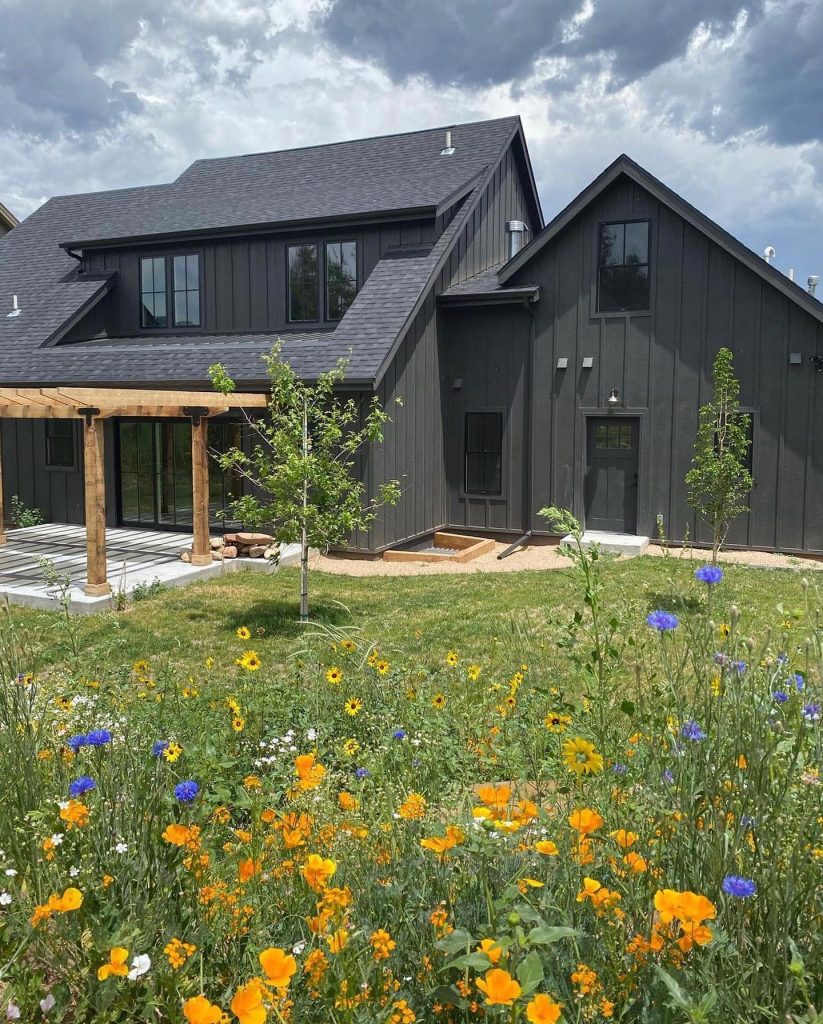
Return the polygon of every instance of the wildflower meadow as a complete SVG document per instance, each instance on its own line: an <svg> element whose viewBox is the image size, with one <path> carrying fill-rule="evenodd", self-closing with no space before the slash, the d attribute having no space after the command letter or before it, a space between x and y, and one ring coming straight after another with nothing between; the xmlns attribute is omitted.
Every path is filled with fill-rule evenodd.
<svg viewBox="0 0 823 1024"><path fill-rule="evenodd" d="M721 567L706 566L668 586L663 561L654 605L638 613L604 608L606 556L577 548L570 552L578 589L574 614L546 628L514 623L492 660L484 644L423 654L394 644L392 620L306 626L288 660L267 660L266 637L254 620L214 640L211 655L145 653L138 659L85 670L82 644L61 664L38 665L38 641L7 614L0 636L0 872L0 1014L10 1021L348 1023L627 1021L819 1021L823 1004L821 737L823 599L812 582L790 628L767 628L742 616Z"/></svg>

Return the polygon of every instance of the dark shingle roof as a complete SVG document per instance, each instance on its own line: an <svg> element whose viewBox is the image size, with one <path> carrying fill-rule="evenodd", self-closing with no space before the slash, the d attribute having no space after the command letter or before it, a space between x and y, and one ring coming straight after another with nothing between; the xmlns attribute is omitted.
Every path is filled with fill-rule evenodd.
<svg viewBox="0 0 823 1024"><path fill-rule="evenodd" d="M521 301L535 298L540 291L536 285L510 286L505 287L500 283L498 275L505 262L500 263L448 288L438 297L442 302L458 304L473 301L503 302L508 301Z"/></svg>
<svg viewBox="0 0 823 1024"><path fill-rule="evenodd" d="M78 276L75 261L58 244L70 238L101 236L109 231L147 231L171 225L173 216L213 229L233 222L241 209L258 224L266 217L327 219L348 212L364 213L364 202L376 212L391 203L425 205L433 209L464 196L454 217L431 249L388 252L377 264L335 332L284 336L284 353L299 374L311 379L352 350L348 380L373 381L450 248L490 168L494 166L520 123L518 118L453 127L454 156L440 158L444 129L273 154L196 162L173 184L54 198L0 241L0 384L114 384L205 383L208 365L221 360L238 382L263 382L261 354L269 350L276 336L264 334L126 338L44 347L104 295L111 282L104 274ZM15 293L24 312L15 319L5 317ZM296 172L289 177L283 172L286 165Z"/></svg>

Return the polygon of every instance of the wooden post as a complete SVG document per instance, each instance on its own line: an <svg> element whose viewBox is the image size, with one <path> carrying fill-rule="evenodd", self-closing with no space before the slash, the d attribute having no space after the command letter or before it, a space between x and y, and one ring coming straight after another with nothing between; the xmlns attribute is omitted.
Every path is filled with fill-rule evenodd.
<svg viewBox="0 0 823 1024"><path fill-rule="evenodd" d="M203 566L212 563L212 556L210 540L209 503L209 475L207 441L208 418L204 415L192 415L192 464L193 486L193 543L191 559L191 565Z"/></svg>
<svg viewBox="0 0 823 1024"><path fill-rule="evenodd" d="M7 540L5 530L4 511L3 488L2 461L2 430L0 430L0 545L4 545Z"/></svg>
<svg viewBox="0 0 823 1024"><path fill-rule="evenodd" d="M83 589L88 596L104 596L112 591L107 579L105 490L104 479L104 446L103 421L95 418L98 409L81 410L81 414L85 414L84 442L85 520L87 548L87 582Z"/></svg>

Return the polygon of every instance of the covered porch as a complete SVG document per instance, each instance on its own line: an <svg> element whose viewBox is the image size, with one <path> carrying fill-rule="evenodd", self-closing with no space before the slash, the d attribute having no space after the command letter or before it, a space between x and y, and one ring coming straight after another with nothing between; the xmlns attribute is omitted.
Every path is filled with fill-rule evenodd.
<svg viewBox="0 0 823 1024"><path fill-rule="evenodd" d="M43 582L37 558L41 554L53 559L59 572L62 564L72 577L72 600L78 611L110 606L111 591L121 589L124 560L128 592L139 583L150 583L154 578L179 583L220 570L220 565L213 560L209 525L209 462L207 426L209 419L236 410L265 408L269 399L266 394L251 393L226 395L202 392L108 388L4 388L0 388L0 418L23 419L77 419L81 420L85 526L55 524L5 533L2 485L2 461L0 457L0 594L25 603L39 603ZM106 529L104 421L109 418L188 419L191 425L191 520L193 527L191 536L138 529ZM182 547L191 548L191 564L180 563L178 556Z"/></svg>

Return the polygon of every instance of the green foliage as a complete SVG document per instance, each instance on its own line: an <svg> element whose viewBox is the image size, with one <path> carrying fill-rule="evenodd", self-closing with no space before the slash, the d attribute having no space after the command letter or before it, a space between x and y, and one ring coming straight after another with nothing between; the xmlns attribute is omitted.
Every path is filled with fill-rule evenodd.
<svg viewBox="0 0 823 1024"><path fill-rule="evenodd" d="M385 504L396 504L401 494L396 479L380 486L377 494L367 498L364 482L357 475L357 461L365 447L381 443L388 417L376 395L366 402L340 396L339 387L345 379L347 360L341 360L333 370L323 374L314 382L302 382L287 363L281 359L279 342L266 359L272 393L267 417L252 422L254 437L250 452L234 447L217 457L223 470L234 470L253 483L257 493L247 493L231 504L231 515L249 527L269 528L281 544L301 542L304 574L300 618L307 618L307 554L309 545L325 552L332 546L345 545L355 532L367 530ZM209 372L214 385L226 393L234 386L221 365L216 363Z"/></svg>
<svg viewBox="0 0 823 1024"><path fill-rule="evenodd" d="M10 520L15 527L20 528L34 527L40 525L44 522L43 516L39 509L32 507L28 507L17 495L13 495L10 502L9 515Z"/></svg>
<svg viewBox="0 0 823 1024"><path fill-rule="evenodd" d="M700 408L698 431L691 468L686 477L689 504L710 528L712 536L712 555L714 564L733 520L747 510L747 498L753 486L753 479L747 467L748 451L751 443L749 437L750 417L740 411L738 382L733 372L733 357L730 349L722 348L718 351L713 368L713 400Z"/></svg>

